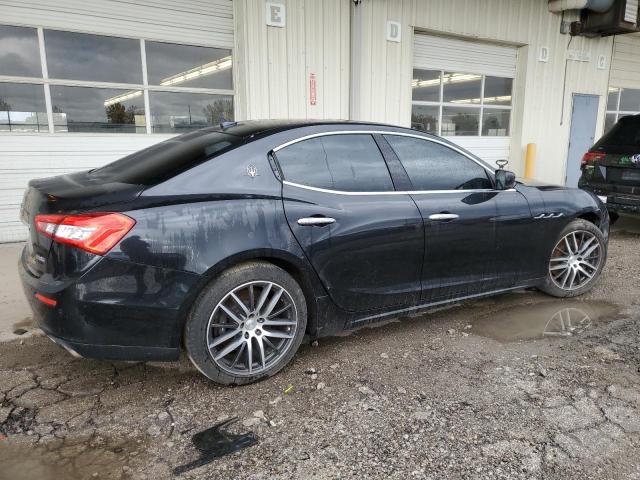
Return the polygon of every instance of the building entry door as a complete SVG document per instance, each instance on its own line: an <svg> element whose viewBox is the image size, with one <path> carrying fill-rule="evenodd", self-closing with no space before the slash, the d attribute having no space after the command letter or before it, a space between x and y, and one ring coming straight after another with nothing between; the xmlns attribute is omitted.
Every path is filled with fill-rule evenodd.
<svg viewBox="0 0 640 480"><path fill-rule="evenodd" d="M595 134L599 102L600 97L596 95L578 94L573 94L573 101L570 132L570 137L566 167L565 185L571 187L577 187L581 173L580 168L581 160L583 156L594 143Z"/></svg>

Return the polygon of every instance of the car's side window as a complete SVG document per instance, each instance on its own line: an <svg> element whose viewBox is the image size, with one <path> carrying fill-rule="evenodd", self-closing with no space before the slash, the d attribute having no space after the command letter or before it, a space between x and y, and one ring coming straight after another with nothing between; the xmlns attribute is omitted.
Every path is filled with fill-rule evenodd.
<svg viewBox="0 0 640 480"><path fill-rule="evenodd" d="M487 174L486 169L462 154L444 145L419 138L395 135L384 135L403 165L412 183L415 190L456 190L479 189L492 189L493 185Z"/></svg>
<svg viewBox="0 0 640 480"><path fill-rule="evenodd" d="M385 161L373 137L367 134L336 134L317 137L295 143L277 151L276 156L284 175L285 180L303 185L333 190L355 192L377 192L395 190Z"/></svg>

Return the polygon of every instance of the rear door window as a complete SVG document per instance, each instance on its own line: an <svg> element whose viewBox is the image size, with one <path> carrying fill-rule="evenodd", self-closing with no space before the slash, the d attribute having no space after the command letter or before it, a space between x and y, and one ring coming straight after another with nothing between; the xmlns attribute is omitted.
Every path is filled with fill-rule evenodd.
<svg viewBox="0 0 640 480"><path fill-rule="evenodd" d="M213 158L235 148L243 143L243 138L218 132L209 132L202 130L172 138L131 154L111 163L90 172L91 176L102 181L117 182L150 186L187 170L206 160Z"/></svg>
<svg viewBox="0 0 640 480"><path fill-rule="evenodd" d="M276 156L284 175L285 180L298 184L331 190L355 192L369 192L392 191L394 187L385 161L373 137L367 134L337 134L317 137L295 143L277 151Z"/></svg>
<svg viewBox="0 0 640 480"><path fill-rule="evenodd" d="M438 190L492 189L493 185L487 174L486 169L466 156L444 145L431 141L413 137L394 135L384 135L403 165L415 189L427 191Z"/></svg>

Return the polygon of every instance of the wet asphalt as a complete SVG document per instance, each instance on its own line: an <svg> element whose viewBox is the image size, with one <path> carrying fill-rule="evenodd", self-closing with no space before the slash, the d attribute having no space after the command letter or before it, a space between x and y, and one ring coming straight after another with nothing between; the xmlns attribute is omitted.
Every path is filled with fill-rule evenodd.
<svg viewBox="0 0 640 480"><path fill-rule="evenodd" d="M611 239L608 264L596 288L579 299L562 300L524 290L488 299L466 303L364 329L303 346L290 365L272 379L244 387L222 387L206 382L184 358L178 363L116 363L74 358L20 321L27 333L0 345L0 479L164 479L371 478L640 479L640 222L624 221L617 225Z"/></svg>

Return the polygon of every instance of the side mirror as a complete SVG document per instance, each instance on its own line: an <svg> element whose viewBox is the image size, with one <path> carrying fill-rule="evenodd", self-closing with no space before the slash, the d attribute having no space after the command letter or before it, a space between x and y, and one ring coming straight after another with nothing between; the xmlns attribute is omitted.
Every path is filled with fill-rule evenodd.
<svg viewBox="0 0 640 480"><path fill-rule="evenodd" d="M496 190L507 190L515 187L516 183L516 176L513 172L501 169L495 171Z"/></svg>

